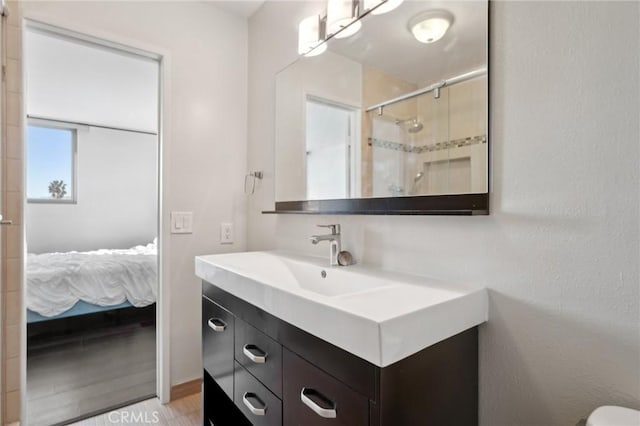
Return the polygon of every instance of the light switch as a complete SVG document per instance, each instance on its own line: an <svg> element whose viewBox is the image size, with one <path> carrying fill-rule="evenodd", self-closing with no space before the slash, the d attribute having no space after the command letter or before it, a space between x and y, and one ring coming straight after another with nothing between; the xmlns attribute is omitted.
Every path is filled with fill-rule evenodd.
<svg viewBox="0 0 640 426"><path fill-rule="evenodd" d="M171 234L185 234L193 232L192 228L193 220L192 216L192 212L171 212Z"/></svg>

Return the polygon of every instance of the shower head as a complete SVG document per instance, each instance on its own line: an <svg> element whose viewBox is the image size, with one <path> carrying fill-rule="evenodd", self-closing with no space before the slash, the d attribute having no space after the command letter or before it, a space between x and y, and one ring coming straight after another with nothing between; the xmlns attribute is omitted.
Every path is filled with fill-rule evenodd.
<svg viewBox="0 0 640 426"><path fill-rule="evenodd" d="M414 183L417 183L424 175L425 174L421 171L417 173L414 179Z"/></svg>
<svg viewBox="0 0 640 426"><path fill-rule="evenodd" d="M407 130L408 132L414 134L420 132L423 128L423 124L418 121L417 118L415 119L413 119L411 124L410 125Z"/></svg>
<svg viewBox="0 0 640 426"><path fill-rule="evenodd" d="M413 134L420 132L423 128L423 124L419 122L417 116L412 118L404 119L405 120L396 119L395 124L407 129L406 130L410 133Z"/></svg>

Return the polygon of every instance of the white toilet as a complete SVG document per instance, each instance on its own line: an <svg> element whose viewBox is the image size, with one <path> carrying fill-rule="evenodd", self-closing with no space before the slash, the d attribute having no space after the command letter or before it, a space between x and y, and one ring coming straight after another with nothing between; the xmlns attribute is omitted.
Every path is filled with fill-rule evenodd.
<svg viewBox="0 0 640 426"><path fill-rule="evenodd" d="M586 426L640 426L640 411L628 408L613 406L601 406L592 412L588 419L587 418Z"/></svg>

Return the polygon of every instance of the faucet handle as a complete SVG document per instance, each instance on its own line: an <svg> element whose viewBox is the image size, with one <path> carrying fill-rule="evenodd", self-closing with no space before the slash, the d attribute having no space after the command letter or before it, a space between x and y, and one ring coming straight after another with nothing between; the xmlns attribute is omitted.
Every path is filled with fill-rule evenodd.
<svg viewBox="0 0 640 426"><path fill-rule="evenodd" d="M334 235L339 235L341 231L340 224L330 224L326 225L316 225L319 227L327 228L331 229L331 234Z"/></svg>

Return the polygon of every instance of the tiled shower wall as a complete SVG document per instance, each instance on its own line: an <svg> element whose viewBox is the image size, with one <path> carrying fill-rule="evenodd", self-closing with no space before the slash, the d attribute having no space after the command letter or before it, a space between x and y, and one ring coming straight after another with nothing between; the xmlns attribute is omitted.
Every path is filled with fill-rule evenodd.
<svg viewBox="0 0 640 426"><path fill-rule="evenodd" d="M6 56L4 78L2 90L2 129L1 162L2 182L1 199L3 219L12 220L14 224L2 226L1 233L2 239L1 258L2 274L1 280L2 292L2 354L2 381L1 385L2 407L2 416L0 423L9 424L20 421L21 411L21 340L23 311L22 306L22 260L23 222L22 217L23 163L22 37L20 2L8 2L9 17L3 18L3 34Z"/></svg>

